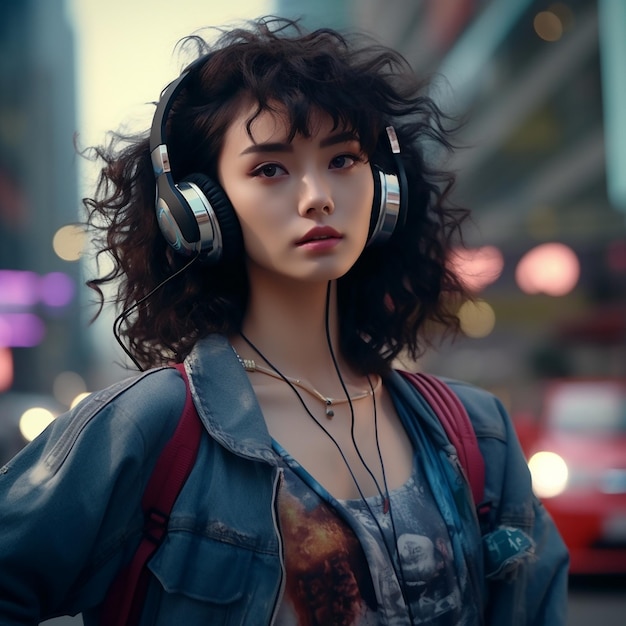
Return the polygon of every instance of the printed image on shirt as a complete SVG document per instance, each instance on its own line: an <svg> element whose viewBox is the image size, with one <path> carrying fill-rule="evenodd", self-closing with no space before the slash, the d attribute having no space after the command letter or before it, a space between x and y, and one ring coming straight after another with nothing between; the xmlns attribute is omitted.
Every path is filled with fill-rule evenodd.
<svg viewBox="0 0 626 626"><path fill-rule="evenodd" d="M462 582L458 579L447 529L428 487L417 479L417 468L414 468L413 474L406 484L391 493L391 513L385 513L375 499L368 499L367 504L361 501L353 500L344 503L357 522L355 529L364 547L369 540L378 544L395 561L397 576L403 591L403 600L409 605L412 623L436 626L461 626L471 623L472 610L466 605L464 611L461 590ZM382 602L391 624L394 614L400 615L384 597ZM369 564L374 580L380 576L376 558L368 557ZM367 554L375 555L374 551L366 550ZM408 611L403 602L403 613Z"/></svg>
<svg viewBox="0 0 626 626"><path fill-rule="evenodd" d="M365 557L358 541L351 529L319 498L313 493L304 494L304 498L295 497L288 487L281 491L279 499L279 514L284 546L287 576L284 599L278 621L280 625L297 624L304 626L330 625L347 626L367 624L362 618L377 607ZM293 486L292 481L285 481L287 485Z"/></svg>
<svg viewBox="0 0 626 626"><path fill-rule="evenodd" d="M403 487L392 492L393 523L377 498L368 499L368 504L355 499L339 504L345 507L346 520L287 467L284 482L279 495L279 516L285 556L286 576L285 590L277 622L281 626L309 626L326 625L365 626L376 625L397 626L411 623L438 626L463 626L469 617L462 615L461 593L454 566L447 531L428 489L416 484L415 473Z"/></svg>
<svg viewBox="0 0 626 626"><path fill-rule="evenodd" d="M451 564L451 560L446 543L440 538L435 543L427 536L407 533L398 537L398 553L403 567L405 596L407 600L415 609L418 619L417 623L424 622L431 624L439 623L435 619L445 615L454 614L460 610L460 596L454 580L450 578L448 569Z"/></svg>

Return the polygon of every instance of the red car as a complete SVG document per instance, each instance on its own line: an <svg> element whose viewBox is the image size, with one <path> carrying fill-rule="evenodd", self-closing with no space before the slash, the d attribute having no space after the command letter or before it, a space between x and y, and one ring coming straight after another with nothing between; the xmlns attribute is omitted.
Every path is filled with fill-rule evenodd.
<svg viewBox="0 0 626 626"><path fill-rule="evenodd" d="M539 422L527 452L535 493L540 497L556 523L571 554L571 574L626 574L626 379L568 379L552 381L547 387Z"/></svg>

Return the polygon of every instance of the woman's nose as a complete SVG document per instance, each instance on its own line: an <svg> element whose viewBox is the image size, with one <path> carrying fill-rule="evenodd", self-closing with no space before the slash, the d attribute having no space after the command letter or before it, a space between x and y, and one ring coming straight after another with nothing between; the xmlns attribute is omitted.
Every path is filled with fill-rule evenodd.
<svg viewBox="0 0 626 626"><path fill-rule="evenodd" d="M323 177L324 176L309 174L302 178L300 189L299 211L301 215L306 215L317 212L328 215L333 213L334 209L334 203L330 187Z"/></svg>

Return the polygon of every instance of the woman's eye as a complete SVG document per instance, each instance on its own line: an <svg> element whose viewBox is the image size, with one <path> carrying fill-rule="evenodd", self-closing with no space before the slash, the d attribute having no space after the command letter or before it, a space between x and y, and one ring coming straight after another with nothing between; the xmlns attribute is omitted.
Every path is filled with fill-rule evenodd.
<svg viewBox="0 0 626 626"><path fill-rule="evenodd" d="M268 163L261 166L254 170L253 175L265 178L272 178L285 173L285 170L281 166L272 163Z"/></svg>
<svg viewBox="0 0 626 626"><path fill-rule="evenodd" d="M353 155L346 154L337 156L332 159L330 164L331 168L336 169L344 169L349 167L355 164L360 159Z"/></svg>

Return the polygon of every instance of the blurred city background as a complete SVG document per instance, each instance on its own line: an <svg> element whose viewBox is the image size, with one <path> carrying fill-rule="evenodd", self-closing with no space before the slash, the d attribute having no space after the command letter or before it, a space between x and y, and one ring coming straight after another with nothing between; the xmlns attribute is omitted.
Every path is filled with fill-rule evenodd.
<svg viewBox="0 0 626 626"><path fill-rule="evenodd" d="M567 491L598 515L579 523L589 529L581 544L580 572L626 570L626 209L626 4L625 0L276 0L215 3L203 1L0 0L0 464L5 462L79 396L132 374L111 332L115 312L107 307L95 325L89 323L96 309L84 281L97 272L82 225L81 198L92 192L98 172L78 152L106 141L107 130L147 130L159 91L180 72L183 62L174 52L176 41L199 28L270 14L302 18L306 25L365 31L403 53L419 75L432 78L431 94L444 111L468 118L458 142L463 146L446 160L459 175L454 201L473 210L472 222L465 231L467 248L453 260L477 298L461 310L463 337L428 353L418 366L438 374L467 380L497 392L515 420L529 458L536 452L549 452L564 464L562 481L544 493L548 507ZM589 458L595 434L604 437L591 466L572 437L583 432ZM570 500L565 517L556 505L553 512L563 525L576 526ZM550 456L547 467L552 480L560 468ZM600 456L610 465L598 467ZM552 436L560 428L567 436Z"/></svg>

